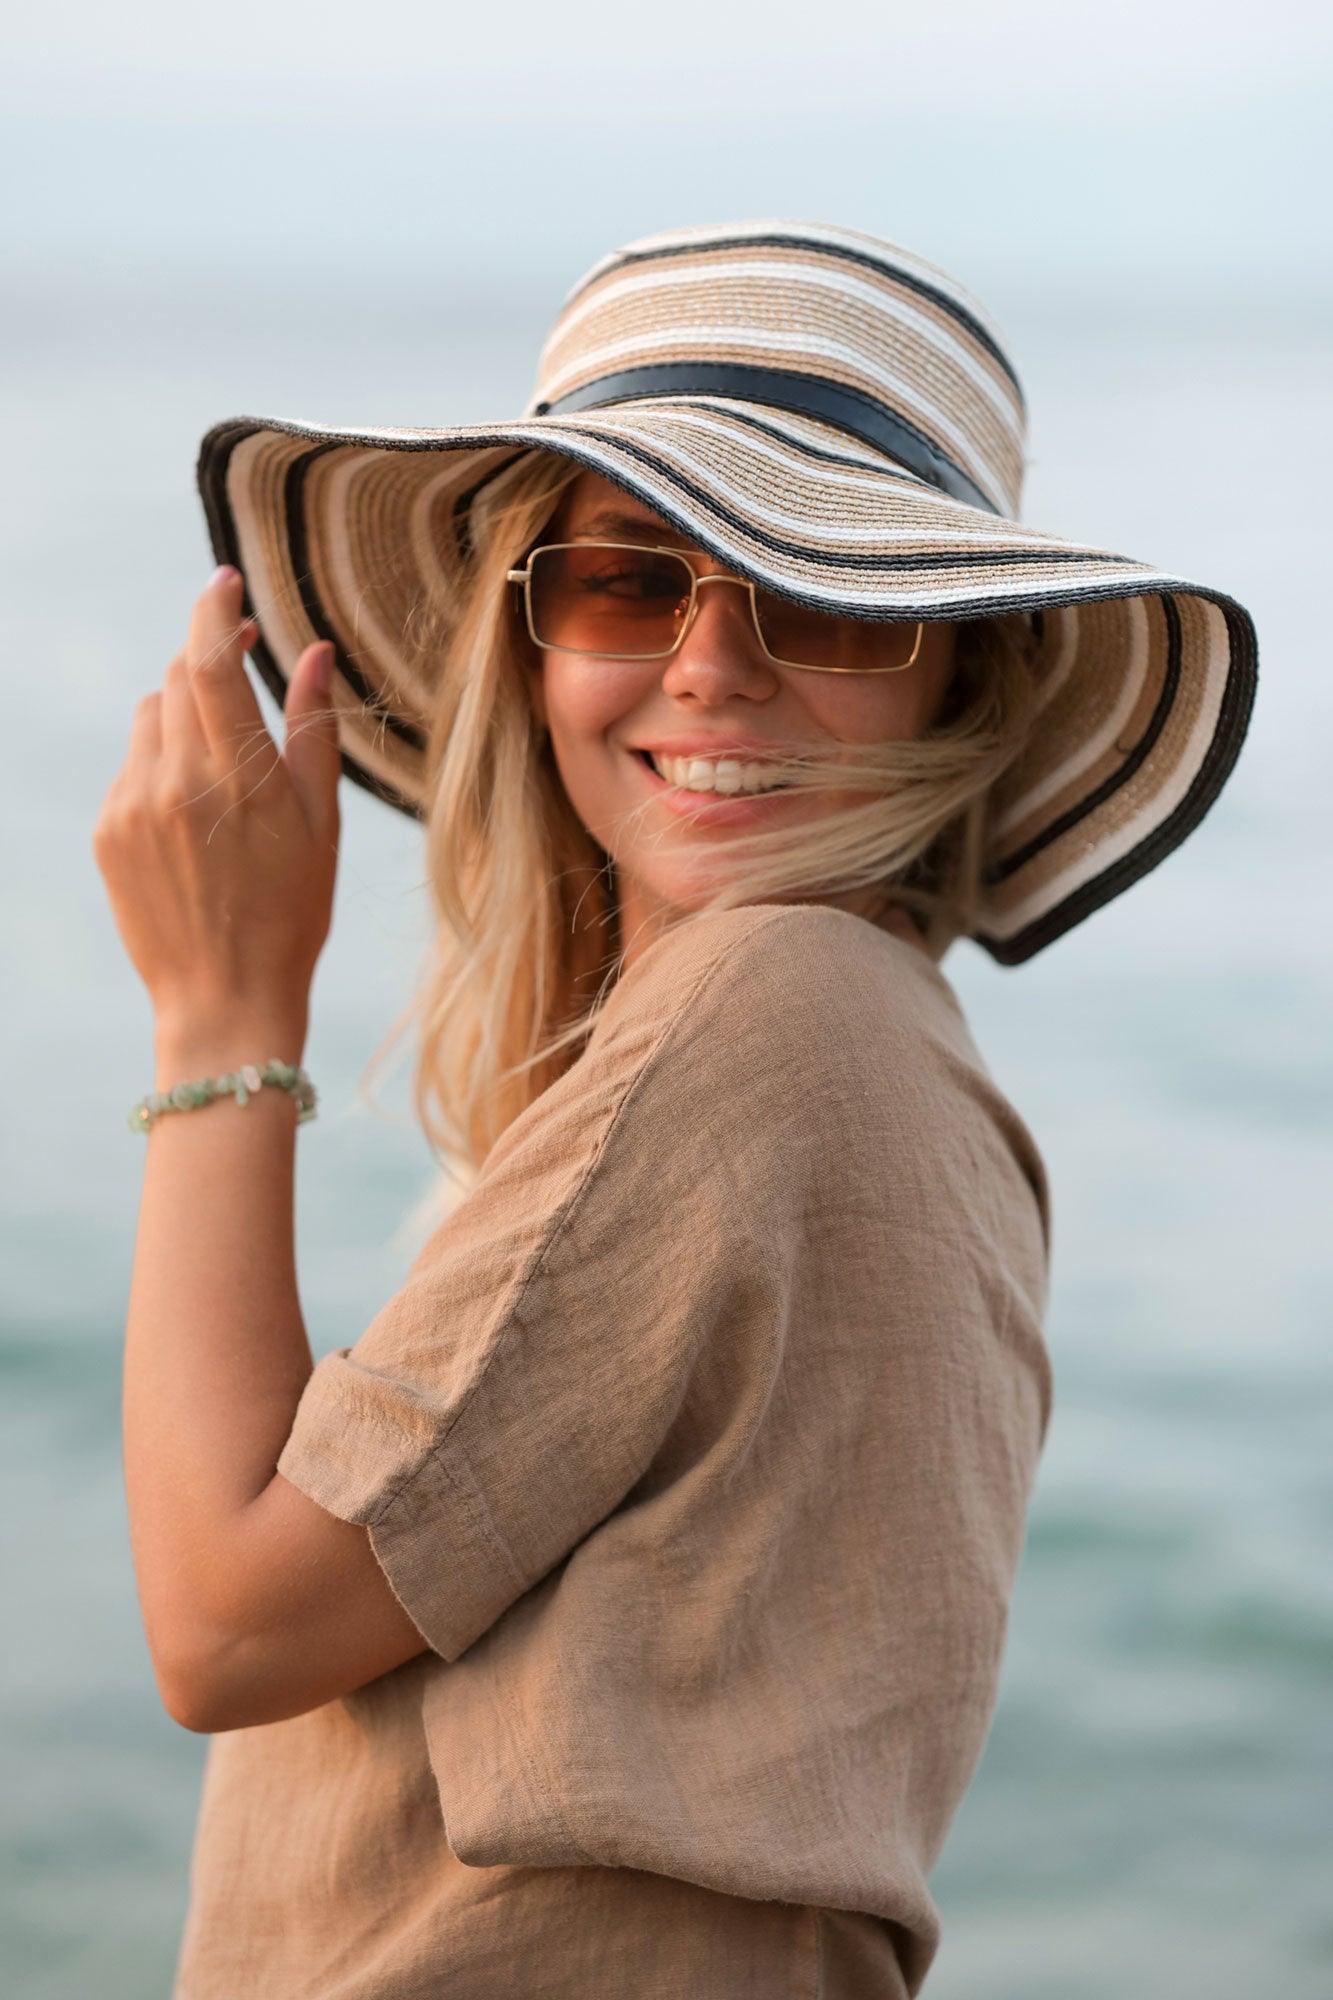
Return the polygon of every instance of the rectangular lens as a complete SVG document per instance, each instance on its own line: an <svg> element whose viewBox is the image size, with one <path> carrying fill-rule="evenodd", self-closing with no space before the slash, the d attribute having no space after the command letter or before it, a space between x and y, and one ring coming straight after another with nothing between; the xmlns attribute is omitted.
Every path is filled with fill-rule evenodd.
<svg viewBox="0 0 1333 2000"><path fill-rule="evenodd" d="M755 594L758 623L765 643L775 657L793 664L853 669L861 671L900 667L912 656L918 630L914 620L888 622L827 613L800 605L756 586Z"/></svg>
<svg viewBox="0 0 1333 2000"><path fill-rule="evenodd" d="M534 629L542 645L609 657L636 657L668 653L688 610L693 580L688 562L670 553L610 544L590 543L540 549L531 562L531 600Z"/></svg>

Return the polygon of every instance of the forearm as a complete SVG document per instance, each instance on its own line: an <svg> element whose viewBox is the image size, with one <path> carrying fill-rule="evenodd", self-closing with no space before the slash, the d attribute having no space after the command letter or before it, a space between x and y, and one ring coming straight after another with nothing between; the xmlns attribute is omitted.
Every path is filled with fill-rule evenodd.
<svg viewBox="0 0 1333 2000"><path fill-rule="evenodd" d="M239 1515L270 1480L313 1363L298 1296L294 1241L295 1102L289 1092L266 1084L243 1108L228 1096L201 1108L163 1113L142 1141L146 1154L127 1318L123 1384L123 1451L133 1558L148 1642L160 1683L189 1672L219 1643L227 1616L228 1554ZM155 1089L274 1057L300 1064L306 1032L305 1011L268 1009L158 1022L155 1038Z"/></svg>

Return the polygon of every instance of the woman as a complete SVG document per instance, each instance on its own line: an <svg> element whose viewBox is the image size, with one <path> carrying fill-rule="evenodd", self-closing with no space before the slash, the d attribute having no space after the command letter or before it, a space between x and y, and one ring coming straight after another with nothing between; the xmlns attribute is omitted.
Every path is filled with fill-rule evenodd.
<svg viewBox="0 0 1333 2000"><path fill-rule="evenodd" d="M1256 644L1247 612L1219 591L1018 524L1025 416L1019 382L987 315L952 278L861 231L766 220L648 237L600 260L563 302L525 416L494 425L390 433L241 418L209 431L198 471L221 571L197 600L186 647L148 699L98 827L97 856L156 1013L157 1091L131 1117L150 1137L127 1338L124 1445L136 1573L159 1689L178 1721L211 1734L177 2000L263 1996L915 1995L941 1934L926 1880L983 1749L1053 1383L1044 1336L1050 1197L1035 1140L988 1073L939 961L960 935L1018 965L1137 879L1197 825L1236 759L1253 695ZM418 1001L417 1105L458 1197L361 1339L313 1363L295 1287L290 1193L295 1125L315 1108L302 1058L310 978L328 927L342 772L423 822L438 930ZM247 647L286 711L284 753L270 744L240 662ZM230 1091L251 1105L177 1118Z"/></svg>

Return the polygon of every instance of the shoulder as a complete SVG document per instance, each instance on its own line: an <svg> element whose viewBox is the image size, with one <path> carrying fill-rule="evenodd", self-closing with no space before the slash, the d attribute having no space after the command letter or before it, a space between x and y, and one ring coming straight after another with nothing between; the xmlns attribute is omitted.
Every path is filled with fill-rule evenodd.
<svg viewBox="0 0 1333 2000"><path fill-rule="evenodd" d="M641 952L607 1002L596 1038L609 1054L616 1046L650 1060L667 1102L684 1091L692 1100L708 1092L722 1120L803 1101L820 1120L836 1119L843 1101L870 1097L883 1106L887 1097L950 1089L948 1068L981 1066L962 1013L944 974L918 948L866 920L826 905L769 903L684 918Z"/></svg>
<svg viewBox="0 0 1333 2000"><path fill-rule="evenodd" d="M926 976L944 985L942 973L918 949L867 920L828 905L813 903L759 903L683 917L644 948L621 978L616 992L647 999L667 988L678 993L712 974L761 980L785 973L815 983L822 977L835 977L850 965L877 966L919 960Z"/></svg>
<svg viewBox="0 0 1333 2000"><path fill-rule="evenodd" d="M767 903L688 917L657 938L624 973L604 1012L614 1021L648 1016L697 1028L724 1022L732 1031L759 1030L789 1042L803 1030L818 1036L821 1047L863 1049L866 1035L877 1042L926 1030L947 1035L961 1049L972 1043L954 991L936 964L914 946L865 919L827 905Z"/></svg>
<svg viewBox="0 0 1333 2000"><path fill-rule="evenodd" d="M861 917L821 904L756 904L689 918L654 942L628 972L608 1033L636 1042L640 1066L637 1103L657 1129L684 1138L698 1129L711 1147L751 1156L766 1145L795 1163L807 1151L828 1171L902 1177L888 1162L909 1160L916 1179L953 1201L976 1180L1008 1182L1022 1206L1034 1199L1049 1240L1049 1193L1045 1165L1033 1133L989 1071L951 982L921 949Z"/></svg>

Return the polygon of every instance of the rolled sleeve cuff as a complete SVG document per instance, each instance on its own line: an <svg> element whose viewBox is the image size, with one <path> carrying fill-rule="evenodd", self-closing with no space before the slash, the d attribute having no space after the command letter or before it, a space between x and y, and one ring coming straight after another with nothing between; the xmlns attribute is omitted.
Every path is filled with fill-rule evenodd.
<svg viewBox="0 0 1333 2000"><path fill-rule="evenodd" d="M396 1597L432 1649L448 1662L458 1658L529 1585L498 1529L466 1455L450 1433L438 1440L424 1439L386 1409L382 1397L392 1386L347 1363L347 1348L325 1355L309 1377L276 1470L334 1517L366 1527L377 1559Z"/></svg>

